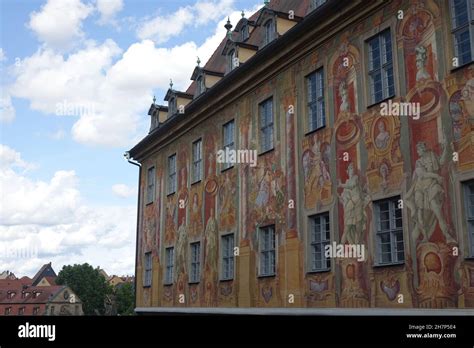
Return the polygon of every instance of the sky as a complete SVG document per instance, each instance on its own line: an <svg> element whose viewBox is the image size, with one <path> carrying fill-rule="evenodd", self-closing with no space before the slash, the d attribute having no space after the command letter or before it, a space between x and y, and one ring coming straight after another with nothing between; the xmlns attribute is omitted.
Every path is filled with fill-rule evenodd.
<svg viewBox="0 0 474 348"><path fill-rule="evenodd" d="M242 10L249 16L264 4L261 0L0 0L0 273L6 269L20 276L33 276L43 264L51 262L57 274L64 265L88 263L95 267L102 267L108 274L129 275L134 274L138 168L125 161L123 154L147 134L150 122L147 113L154 95L161 104L172 78L176 90L185 90L190 84L190 78L198 57L205 63L225 36L224 25L229 15L234 26L240 18Z"/></svg>

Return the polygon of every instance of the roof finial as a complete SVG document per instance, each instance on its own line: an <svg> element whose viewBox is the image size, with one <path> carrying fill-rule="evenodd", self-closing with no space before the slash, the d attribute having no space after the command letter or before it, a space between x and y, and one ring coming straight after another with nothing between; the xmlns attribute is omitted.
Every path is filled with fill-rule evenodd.
<svg viewBox="0 0 474 348"><path fill-rule="evenodd" d="M264 4L267 8L269 5L270 1L268 0L264 0Z"/></svg>
<svg viewBox="0 0 474 348"><path fill-rule="evenodd" d="M157 104L156 103L156 96L153 96L153 105Z"/></svg>
<svg viewBox="0 0 474 348"><path fill-rule="evenodd" d="M224 27L226 28L228 32L232 29L233 26L230 21L230 19L228 16L228 20L225 26Z"/></svg>
<svg viewBox="0 0 474 348"><path fill-rule="evenodd" d="M242 18L245 18L245 12L242 10L241 14Z"/></svg>
<svg viewBox="0 0 474 348"><path fill-rule="evenodd" d="M200 65L201 61L199 57L197 57L197 66L200 67Z"/></svg>
<svg viewBox="0 0 474 348"><path fill-rule="evenodd" d="M170 79L170 87L171 91L173 87L173 81L174 80Z"/></svg>

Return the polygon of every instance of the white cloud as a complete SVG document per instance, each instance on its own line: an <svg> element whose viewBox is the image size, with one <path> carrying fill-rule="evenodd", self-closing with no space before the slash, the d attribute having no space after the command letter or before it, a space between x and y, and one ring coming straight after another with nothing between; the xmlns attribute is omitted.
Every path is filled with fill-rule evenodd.
<svg viewBox="0 0 474 348"><path fill-rule="evenodd" d="M78 142L89 145L98 145L118 147L127 147L132 145L147 131L149 119L145 116L152 99L154 89L168 90L169 79L172 78L176 89L185 90L191 82L190 77L196 63L197 55L203 62L207 61L225 36L224 24L228 18L222 15L222 19L217 25L215 32L200 46L191 41L169 48L157 47L153 41L145 40L133 44L123 53L113 40L107 40L101 44L90 42L84 48L66 56L47 48L41 48L35 54L22 60L19 65L14 67L15 81L9 90L12 96L29 100L31 109L54 115L59 105L65 104L76 106L77 111L93 105L93 112L73 114L78 118L71 130L72 137ZM240 11L235 11L230 14L231 20L235 24L240 18Z"/></svg>
<svg viewBox="0 0 474 348"><path fill-rule="evenodd" d="M136 33L138 38L142 40L146 39L150 39L159 44L166 42L172 37L180 35L183 30L187 27L195 27L207 24L211 21L216 21L232 12L232 6L235 0L215 0L213 1L198 1L192 6L181 7L173 13L165 16L159 16L149 19L139 26Z"/></svg>
<svg viewBox="0 0 474 348"><path fill-rule="evenodd" d="M115 18L117 14L123 9L123 0L97 0L97 9L100 14L99 24L116 24L116 20Z"/></svg>
<svg viewBox="0 0 474 348"><path fill-rule="evenodd" d="M112 186L112 189L113 193L119 197L123 198L127 198L135 195L137 191L136 190L135 188L128 186L124 184L116 184Z"/></svg>
<svg viewBox="0 0 474 348"><path fill-rule="evenodd" d="M64 139L64 138L66 134L64 130L62 129L58 129L58 130L54 132L49 134L49 137L54 140L60 140Z"/></svg>
<svg viewBox="0 0 474 348"><path fill-rule="evenodd" d="M11 98L9 94L8 95L3 87L0 96L0 122L10 122L14 120L16 112L11 100Z"/></svg>
<svg viewBox="0 0 474 348"><path fill-rule="evenodd" d="M7 58L4 52L3 48L0 48L0 62L2 62L6 60L7 60Z"/></svg>
<svg viewBox="0 0 474 348"><path fill-rule="evenodd" d="M14 169L28 166L19 153L3 144L0 148L0 187L2 194L0 201L0 270L9 269L20 275L27 273L33 275L42 264L52 261L59 272L60 265L86 262L94 264L100 263L108 272L131 273L133 269L133 258L136 211L135 207L101 206L91 206L84 203L78 188L78 179L74 171L57 171L49 181L32 180L23 173L19 173ZM19 250L29 249L29 257L22 259L18 257Z"/></svg>
<svg viewBox="0 0 474 348"><path fill-rule="evenodd" d="M41 10L30 14L30 19L28 27L35 32L40 41L44 42L49 47L60 49L67 49L72 47L75 41L83 38L84 34L82 30L82 23L93 11L93 6L84 4L79 0L49 0L46 4L42 6Z"/></svg>

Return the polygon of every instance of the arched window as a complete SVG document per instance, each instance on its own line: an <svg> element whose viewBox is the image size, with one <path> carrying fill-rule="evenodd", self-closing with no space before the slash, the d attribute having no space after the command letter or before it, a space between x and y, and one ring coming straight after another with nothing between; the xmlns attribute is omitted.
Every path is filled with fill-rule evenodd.
<svg viewBox="0 0 474 348"><path fill-rule="evenodd" d="M205 92L206 88L205 87L204 78L202 75L198 77L196 83L197 81L197 94L199 95Z"/></svg>
<svg viewBox="0 0 474 348"><path fill-rule="evenodd" d="M175 97L171 97L168 103L169 114L170 116L175 114L176 112L176 101Z"/></svg>
<svg viewBox="0 0 474 348"><path fill-rule="evenodd" d="M244 41L248 39L249 35L249 29L248 25L244 25L241 30L241 41Z"/></svg>

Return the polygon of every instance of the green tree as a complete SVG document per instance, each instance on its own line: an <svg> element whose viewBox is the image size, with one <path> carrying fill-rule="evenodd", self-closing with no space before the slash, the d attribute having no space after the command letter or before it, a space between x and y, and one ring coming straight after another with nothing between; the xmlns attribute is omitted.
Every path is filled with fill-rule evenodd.
<svg viewBox="0 0 474 348"><path fill-rule="evenodd" d="M83 305L83 310L85 315L103 315L105 312L105 297L112 292L112 288L108 285L104 276L100 273L98 269L95 269L90 265L86 263L81 265L76 264L72 266L71 265L63 266L62 270L60 271L56 280L56 284L69 286L80 299Z"/></svg>
<svg viewBox="0 0 474 348"><path fill-rule="evenodd" d="M135 294L134 291L134 287L132 283L122 283L117 286L115 292L115 296L117 307L117 315L134 315L134 298Z"/></svg>

